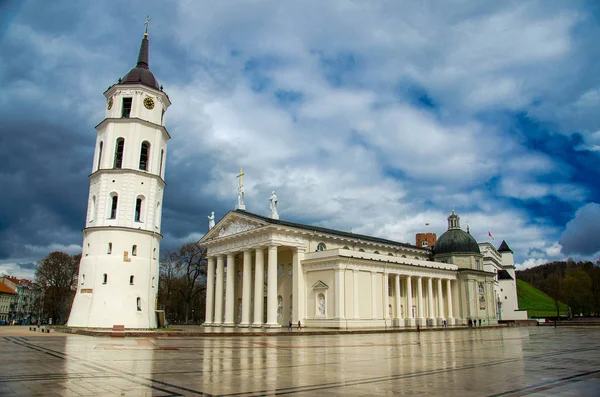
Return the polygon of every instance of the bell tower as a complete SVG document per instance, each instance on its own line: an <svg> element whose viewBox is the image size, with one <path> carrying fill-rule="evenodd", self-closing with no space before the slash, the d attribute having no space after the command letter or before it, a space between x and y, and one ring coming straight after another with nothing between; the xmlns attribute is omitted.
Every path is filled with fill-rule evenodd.
<svg viewBox="0 0 600 397"><path fill-rule="evenodd" d="M161 238L161 219L167 146L170 136L164 125L165 113L171 102L149 69L149 41L147 30L142 40L136 66L104 93L107 102L104 120L96 126L97 136L90 183L86 224L83 230L83 250L79 270L78 286L67 326L110 328L114 325L123 325L127 328L156 328L156 306L159 276L159 249Z"/></svg>

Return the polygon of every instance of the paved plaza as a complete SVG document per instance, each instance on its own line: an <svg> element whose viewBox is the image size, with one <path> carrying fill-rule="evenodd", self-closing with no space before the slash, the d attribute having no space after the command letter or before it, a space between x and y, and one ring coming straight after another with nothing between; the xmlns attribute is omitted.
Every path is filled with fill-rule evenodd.
<svg viewBox="0 0 600 397"><path fill-rule="evenodd" d="M0 343L3 355L0 364L0 396L251 396L274 395L319 396L419 395L426 396L600 396L600 328L571 327L539 327L450 330L442 332L409 332L393 334L300 335L282 336L170 338L115 338L30 332L27 327L0 327Z"/></svg>

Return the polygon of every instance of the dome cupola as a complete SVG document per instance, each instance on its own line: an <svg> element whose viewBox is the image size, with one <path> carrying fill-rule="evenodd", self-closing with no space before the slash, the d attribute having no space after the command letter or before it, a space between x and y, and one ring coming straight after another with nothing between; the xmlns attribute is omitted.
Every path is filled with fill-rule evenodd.
<svg viewBox="0 0 600 397"><path fill-rule="evenodd" d="M481 254L478 243L471 235L460 228L460 217L452 209L452 212L448 218L448 230L440 236L435 245L433 251L434 255L449 254Z"/></svg>
<svg viewBox="0 0 600 397"><path fill-rule="evenodd" d="M137 65L132 69L121 79L119 79L119 84L142 84L159 90L159 84L153 74L149 69L149 48L148 33L146 32L142 41L138 57Z"/></svg>

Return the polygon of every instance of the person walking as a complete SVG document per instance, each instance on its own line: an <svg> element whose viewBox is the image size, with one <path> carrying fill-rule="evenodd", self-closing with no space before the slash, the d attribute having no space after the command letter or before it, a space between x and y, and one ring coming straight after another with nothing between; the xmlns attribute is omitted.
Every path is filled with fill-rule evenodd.
<svg viewBox="0 0 600 397"><path fill-rule="evenodd" d="M299 332L300 331L302 327L301 326L301 321L299 320L297 324L297 328Z"/></svg>
<svg viewBox="0 0 600 397"><path fill-rule="evenodd" d="M289 320L288 327L288 331L292 331L292 322L293 321Z"/></svg>

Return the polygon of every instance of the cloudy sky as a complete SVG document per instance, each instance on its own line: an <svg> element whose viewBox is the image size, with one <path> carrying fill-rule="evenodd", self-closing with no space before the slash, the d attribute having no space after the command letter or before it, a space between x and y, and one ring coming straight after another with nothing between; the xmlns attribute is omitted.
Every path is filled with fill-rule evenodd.
<svg viewBox="0 0 600 397"><path fill-rule="evenodd" d="M207 231L207 215L214 210L218 219L236 206L236 173L244 167L247 210L267 215L271 190L277 190L281 219L347 230L413 243L416 231L445 232L447 215L453 207L478 241L508 241L521 268L563 258L597 259L600 251L600 7L596 1L221 1L0 1L0 273L32 275L34 262L53 250L80 252L97 124L104 117L105 101L102 93L135 66L146 15L150 13L150 67L173 102L165 118L170 134L163 219L163 252L199 238Z"/></svg>

